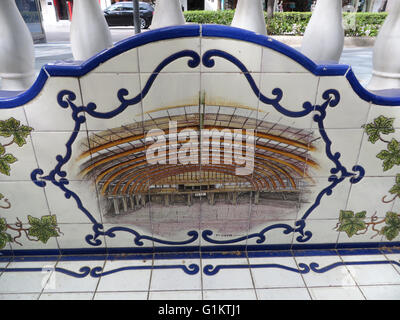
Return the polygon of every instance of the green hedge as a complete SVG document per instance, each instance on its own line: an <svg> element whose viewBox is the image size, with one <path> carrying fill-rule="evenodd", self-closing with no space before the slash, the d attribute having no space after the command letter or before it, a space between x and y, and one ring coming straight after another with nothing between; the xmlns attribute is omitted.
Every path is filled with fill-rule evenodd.
<svg viewBox="0 0 400 320"><path fill-rule="evenodd" d="M266 19L267 27L269 35L303 35L307 25L311 16L311 12L284 12L282 13L275 13L274 17L270 20ZM354 14L344 13L344 23L346 36L376 36L379 30L379 29L387 15L387 13L358 13ZM234 11L232 10L227 10L223 11L188 11L184 13L187 22L203 24L216 24L229 25L233 19Z"/></svg>

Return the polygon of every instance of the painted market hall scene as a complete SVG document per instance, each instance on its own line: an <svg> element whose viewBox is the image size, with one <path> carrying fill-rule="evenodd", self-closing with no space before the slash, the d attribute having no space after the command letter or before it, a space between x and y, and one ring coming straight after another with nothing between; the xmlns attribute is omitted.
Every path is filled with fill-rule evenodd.
<svg viewBox="0 0 400 320"><path fill-rule="evenodd" d="M0 218L0 300L400 300L400 59L400 0L157 0L149 1L79 0L0 0Z"/></svg>

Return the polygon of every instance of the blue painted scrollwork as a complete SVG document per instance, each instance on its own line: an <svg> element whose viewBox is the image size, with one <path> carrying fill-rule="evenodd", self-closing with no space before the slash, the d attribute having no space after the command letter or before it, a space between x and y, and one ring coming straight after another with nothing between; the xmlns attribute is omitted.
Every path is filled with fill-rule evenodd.
<svg viewBox="0 0 400 320"><path fill-rule="evenodd" d="M284 94L281 88L272 89L272 97L265 96L258 87L251 74L239 59L221 50L210 50L204 53L201 58L197 52L190 50L184 50L171 55L160 63L148 79L141 92L131 99L126 98L129 94L128 90L122 88L116 93L120 103L114 110L107 112L98 112L96 104L90 103L86 106L79 106L75 104L76 94L65 89L58 94L57 100L60 107L72 110L71 116L75 123L74 129L66 144L66 155L56 155L57 165L50 173L44 176L43 170L39 168L32 172L31 179L39 187L45 187L50 182L63 191L66 198L75 200L77 206L88 218L93 224L93 235L86 235L86 242L93 246L98 246L102 244L100 237L104 236L114 238L117 232L126 232L134 235L134 243L138 246L144 246L143 239L166 245L178 246L194 243L199 237L199 232L194 230L187 233L188 238L183 241L168 241L141 234L132 229L124 227L115 227L104 231L104 226L96 220L83 204L78 194L68 188L67 172L63 170L64 165L71 160L72 146L75 142L80 131L81 125L85 123L88 116L101 119L110 119L124 112L127 108L138 104L148 94L161 71L167 66L178 59L188 58L188 68L197 68L201 63L207 68L213 68L215 64L214 57L218 57L226 60L237 66L249 84L253 92L261 102L271 106L285 117L296 118L304 117L314 113L313 120L318 126L319 132L325 144L325 154L333 162L334 166L331 170L331 175L328 180L330 184L320 192L313 203L301 218L295 222L295 227L287 224L277 224L269 226L257 233L250 234L246 236L228 240L217 240L212 238L213 233L210 229L202 231L202 239L211 244L231 244L254 238L257 244L262 244L266 242L266 233L275 229L282 229L284 234L294 233L299 235L295 239L299 242L307 242L312 236L312 231L305 231L307 217L320 205L322 197L331 195L335 187L347 178L353 184L359 182L365 174L363 167L357 166L352 167L353 172L349 172L340 162L341 154L332 150L332 143L324 127L324 122L328 107L336 107L340 101L340 94L337 90L331 89L324 92L322 96L324 102L320 105L314 105L308 101L303 103L299 111L290 111L280 104ZM218 272L207 268L207 273ZM304 272L308 269L304 266Z"/></svg>

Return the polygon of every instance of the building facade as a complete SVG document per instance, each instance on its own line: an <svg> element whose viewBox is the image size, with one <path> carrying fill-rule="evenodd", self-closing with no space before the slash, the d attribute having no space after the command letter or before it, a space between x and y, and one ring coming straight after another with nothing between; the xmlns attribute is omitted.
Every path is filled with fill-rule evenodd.
<svg viewBox="0 0 400 320"><path fill-rule="evenodd" d="M16 4L20 12L32 35L34 42L45 42L46 38L44 29L42 23L42 17L41 8L39 0L16 0Z"/></svg>
<svg viewBox="0 0 400 320"><path fill-rule="evenodd" d="M42 9L43 20L45 24L49 24L56 23L62 21L70 21L72 17L73 0L40 0L41 9ZM99 4L101 5L102 9L104 9L109 6L116 1L108 0L99 0Z"/></svg>

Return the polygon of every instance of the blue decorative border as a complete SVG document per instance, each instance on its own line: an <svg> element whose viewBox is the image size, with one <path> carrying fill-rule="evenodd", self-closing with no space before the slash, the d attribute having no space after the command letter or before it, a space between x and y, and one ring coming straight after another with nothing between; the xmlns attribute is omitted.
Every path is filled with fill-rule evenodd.
<svg viewBox="0 0 400 320"><path fill-rule="evenodd" d="M171 259L200 259L205 260L221 259L260 258L289 257L314 257L317 261L319 257L330 256L337 257L350 255L359 257L359 261L338 261L325 266L320 266L318 262L304 263L300 263L295 267L277 263L222 264L213 265L209 264L203 266L202 271L204 275L211 276L215 275L221 271L229 269L279 269L300 274L307 274L311 272L322 274L339 267L356 266L394 265L400 267L400 261L385 259L369 260L363 261L362 256L367 255L381 255L389 253L400 253L400 249L383 250L371 249L361 249L359 250L309 250L297 252L288 251L268 252L242 252L229 255L220 253L192 253L141 255L128 255L124 256L118 255L88 256L63 256L57 261L72 261L86 263L83 261L130 261L148 259L160 260ZM49 272L53 271L77 278L84 278L88 276L95 278L104 277L117 273L132 270L169 270L174 269L181 270L188 275L196 275L200 272L200 267L198 263L192 263L187 266L184 264L160 265L137 265L122 267L104 271L103 267L97 266L92 268L84 265L78 272L59 267L33 268L0 268L0 273L37 272ZM37 256L33 257L16 258L7 260L6 262L21 262L44 261L56 262L53 256Z"/></svg>
<svg viewBox="0 0 400 320"><path fill-rule="evenodd" d="M341 261L322 267L317 263L314 262L309 264L301 263L298 264L298 268L291 267L279 264L248 264L250 265L242 264L223 264L215 266L209 264L203 267L203 272L205 275L212 276L216 274L220 271L226 269L264 269L275 268L293 272L295 273L304 274L310 273L312 271L321 274L342 266L369 265L383 265L392 264L396 265L400 267L400 263L396 261L392 260L379 260L377 261L357 261L345 262Z"/></svg>

